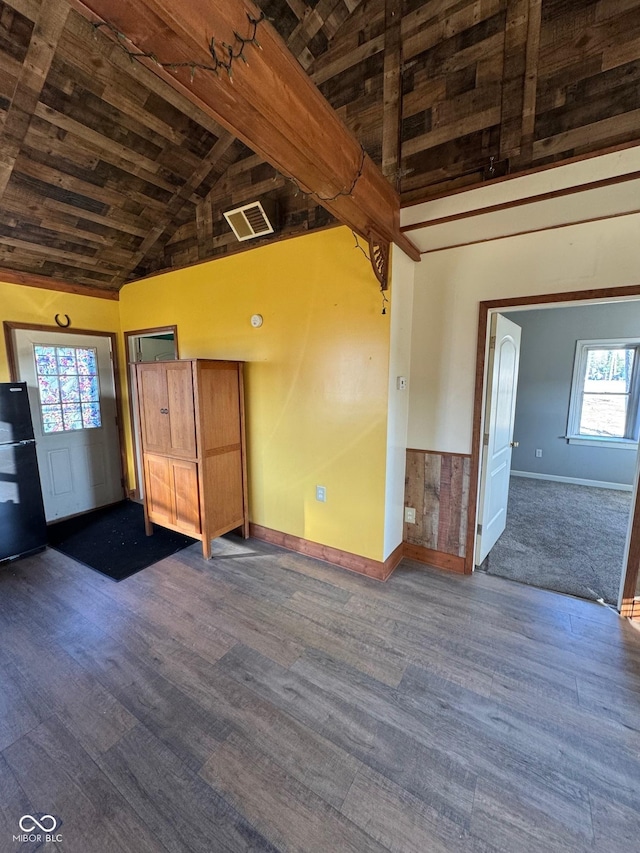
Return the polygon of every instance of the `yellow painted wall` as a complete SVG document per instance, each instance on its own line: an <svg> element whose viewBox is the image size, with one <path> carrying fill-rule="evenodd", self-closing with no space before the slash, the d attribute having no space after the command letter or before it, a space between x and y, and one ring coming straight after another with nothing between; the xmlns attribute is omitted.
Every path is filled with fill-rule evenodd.
<svg viewBox="0 0 640 853"><path fill-rule="evenodd" d="M0 282L0 320L5 321L55 326L55 314L67 315L71 318L72 327L99 331L120 332L119 306L117 301L91 297ZM9 371L5 347L0 345L0 381L9 381Z"/></svg>
<svg viewBox="0 0 640 853"><path fill-rule="evenodd" d="M257 524L377 560L383 559L389 340L389 314L382 316L379 289L367 260L354 247L352 233L344 227L296 238L125 286L120 293L120 315L122 331L177 324L180 357L228 358L247 361L247 420L251 519ZM327 488L327 503L318 503L314 497L317 483ZM249 319L254 312L264 315L264 326L253 330Z"/></svg>

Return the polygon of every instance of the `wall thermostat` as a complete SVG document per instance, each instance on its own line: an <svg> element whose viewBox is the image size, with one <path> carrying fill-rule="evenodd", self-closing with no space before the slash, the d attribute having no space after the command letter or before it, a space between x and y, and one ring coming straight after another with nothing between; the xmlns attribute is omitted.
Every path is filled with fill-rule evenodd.
<svg viewBox="0 0 640 853"><path fill-rule="evenodd" d="M251 324L253 328L259 328L263 323L263 319L262 315L258 314L251 315Z"/></svg>

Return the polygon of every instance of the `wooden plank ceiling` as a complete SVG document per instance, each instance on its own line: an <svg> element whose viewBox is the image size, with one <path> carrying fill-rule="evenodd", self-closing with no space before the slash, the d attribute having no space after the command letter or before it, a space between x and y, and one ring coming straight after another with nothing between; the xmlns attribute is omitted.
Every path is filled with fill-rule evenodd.
<svg viewBox="0 0 640 853"><path fill-rule="evenodd" d="M0 0L0 269L0 280L59 281L116 292L124 283L158 270L175 268L334 223L330 213L148 69L130 59L117 43L60 0ZM311 79L407 202L566 159L640 141L640 0L316 0L262 0L260 5ZM240 245L222 217L223 210L266 197L279 203L277 235Z"/></svg>

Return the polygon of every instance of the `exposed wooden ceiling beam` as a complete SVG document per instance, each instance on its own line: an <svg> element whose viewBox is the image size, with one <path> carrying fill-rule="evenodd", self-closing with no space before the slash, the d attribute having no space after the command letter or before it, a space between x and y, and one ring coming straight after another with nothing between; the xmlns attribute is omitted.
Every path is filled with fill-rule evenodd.
<svg viewBox="0 0 640 853"><path fill-rule="evenodd" d="M0 282L76 294L111 300L119 300L119 293L117 289L106 289L84 284L67 282L47 276L38 275L31 272L22 272L6 268L0 266Z"/></svg>
<svg viewBox="0 0 640 853"><path fill-rule="evenodd" d="M256 32L261 46L245 45L246 65L238 59L233 65L233 80L225 73L162 68L151 58L140 60L279 170L294 179L304 191L312 193L325 208L364 237L372 232L395 243L417 261L420 253L399 229L399 196L302 69L273 27L264 20ZM179 5L172 0L72 0L72 4L91 20L107 22L128 38L132 50L151 55L161 61L212 64L208 46L213 36L218 44L236 45L235 32L247 38L253 31L247 16L258 18L261 12L248 0L217 0L208 4L192 0L183 0Z"/></svg>
<svg viewBox="0 0 640 853"><path fill-rule="evenodd" d="M42 6L38 17L35 22L28 49L0 135L0 199L2 199L10 179L23 142L28 130L51 64L58 43L63 31L70 8L65 0L47 0Z"/></svg>

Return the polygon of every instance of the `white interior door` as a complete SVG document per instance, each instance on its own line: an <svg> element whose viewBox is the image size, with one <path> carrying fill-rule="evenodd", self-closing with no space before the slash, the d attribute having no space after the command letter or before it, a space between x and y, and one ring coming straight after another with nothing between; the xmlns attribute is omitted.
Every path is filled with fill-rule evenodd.
<svg viewBox="0 0 640 853"><path fill-rule="evenodd" d="M506 525L518 375L521 328L500 314L493 314L491 319L490 344L488 365L483 447L476 550L476 565L482 563L504 530Z"/></svg>
<svg viewBox="0 0 640 853"><path fill-rule="evenodd" d="M82 335L23 329L14 330L19 378L27 383L47 521L52 521L99 507L123 499L123 491L115 390L110 339L103 336Z"/></svg>

